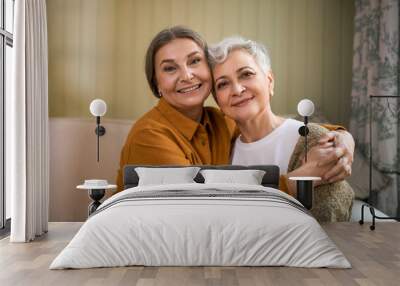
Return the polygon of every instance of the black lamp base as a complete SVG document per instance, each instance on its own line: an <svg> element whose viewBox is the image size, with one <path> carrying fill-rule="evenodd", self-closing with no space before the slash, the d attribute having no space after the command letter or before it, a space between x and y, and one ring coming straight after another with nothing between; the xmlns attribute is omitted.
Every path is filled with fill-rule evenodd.
<svg viewBox="0 0 400 286"><path fill-rule="evenodd" d="M297 193L297 200L303 204L303 206L309 210L311 210L313 205L313 181L317 181L322 179L319 177L289 177L289 180L296 181Z"/></svg>
<svg viewBox="0 0 400 286"><path fill-rule="evenodd" d="M297 183L297 198L304 206L306 208L309 210L312 208L313 200L313 181L311 180L298 180Z"/></svg>
<svg viewBox="0 0 400 286"><path fill-rule="evenodd" d="M105 193L105 189L90 189L89 192L89 196L93 201L88 207L88 212L89 216L94 212L97 210L97 209L101 204L100 200L104 197Z"/></svg>

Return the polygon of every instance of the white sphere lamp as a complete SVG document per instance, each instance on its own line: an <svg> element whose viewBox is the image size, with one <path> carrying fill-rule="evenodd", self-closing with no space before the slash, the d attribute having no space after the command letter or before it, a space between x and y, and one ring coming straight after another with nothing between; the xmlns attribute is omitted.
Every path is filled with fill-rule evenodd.
<svg viewBox="0 0 400 286"><path fill-rule="evenodd" d="M297 107L298 113L302 116L308 117L312 115L314 112L314 105L312 101L308 99L304 99L299 102Z"/></svg>
<svg viewBox="0 0 400 286"><path fill-rule="evenodd" d="M308 99L303 99L298 103L297 110L300 115L304 117L304 126L299 127L299 133L300 135L305 137L305 162L307 162L307 136L309 132L309 130L307 126L308 122L308 117L312 115L314 112L314 105L312 101Z"/></svg>
<svg viewBox="0 0 400 286"><path fill-rule="evenodd" d="M93 116L100 116L98 117L104 116L107 110L107 106L104 100L100 99L94 99L90 104L90 111Z"/></svg>
<svg viewBox="0 0 400 286"><path fill-rule="evenodd" d="M100 117L104 116L107 110L107 105L104 100L100 99L95 99L90 103L90 107L89 108L92 115L96 117L96 127L95 132L97 136L97 160L99 163L99 136L103 136L104 135L106 131L104 127L100 125Z"/></svg>

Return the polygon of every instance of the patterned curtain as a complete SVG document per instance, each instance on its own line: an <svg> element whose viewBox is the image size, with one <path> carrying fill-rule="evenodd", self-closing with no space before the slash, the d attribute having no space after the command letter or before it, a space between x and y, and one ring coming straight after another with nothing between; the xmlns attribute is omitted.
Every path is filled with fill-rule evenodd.
<svg viewBox="0 0 400 286"><path fill-rule="evenodd" d="M355 0L355 18L352 92L351 96L352 102L350 124L350 130L356 141L357 148L369 159L370 153L370 129L372 141L372 160L375 167L392 178L392 184L384 190L379 192L372 203L378 208L390 215L399 215L400 181L400 146L399 142L400 132L399 120L400 114L400 102L398 98L383 98L382 95L400 96L399 90L400 86L399 79L399 0ZM369 110L371 106L371 127L370 125ZM382 97L370 99L370 95Z"/></svg>

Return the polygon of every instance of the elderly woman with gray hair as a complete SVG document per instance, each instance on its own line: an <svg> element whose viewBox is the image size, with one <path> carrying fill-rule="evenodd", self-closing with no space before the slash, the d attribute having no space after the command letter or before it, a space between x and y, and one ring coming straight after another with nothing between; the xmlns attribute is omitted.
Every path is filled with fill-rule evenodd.
<svg viewBox="0 0 400 286"><path fill-rule="evenodd" d="M329 131L320 125L310 124L308 161L304 164L303 139L297 131L304 123L291 119L286 119L273 113L271 106L271 99L274 94L274 78L271 68L270 60L267 50L259 43L239 37L227 38L215 45L210 47L209 54L209 59L213 74L214 94L218 104L225 115L233 119L242 133L236 140L232 155L232 164L244 165L261 164L274 164L280 167L281 174L288 176L318 176L323 178L335 167L336 161L327 160L328 164L320 163L325 153L331 155L336 154L338 160L343 160L342 164L346 165L347 157L331 151L336 147L325 136ZM322 181L314 188L314 203L311 211L319 221L349 221L354 193L350 186L342 179L349 174L341 173L342 177L327 181ZM294 183L286 180L289 193L295 195L296 191ZM323 143L324 148L320 148Z"/></svg>

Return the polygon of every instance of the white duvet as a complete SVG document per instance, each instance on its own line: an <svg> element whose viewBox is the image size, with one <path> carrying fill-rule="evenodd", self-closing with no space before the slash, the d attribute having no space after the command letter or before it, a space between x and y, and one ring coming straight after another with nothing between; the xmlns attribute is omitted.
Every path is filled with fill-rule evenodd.
<svg viewBox="0 0 400 286"><path fill-rule="evenodd" d="M196 265L233 266L280 266L350 268L350 264L313 217L294 205L297 201L284 193L275 189L252 185L224 184L181 184L177 185L136 187L117 194L107 200L99 207L98 212L87 220L72 240L50 265L50 269L108 267L134 265L157 266L192 266ZM169 190L191 191L200 193L232 191L245 194L248 190L249 196L207 197L181 196L155 198L123 199L130 196L152 191L164 192ZM267 192L273 195L271 199L252 197L251 190Z"/></svg>

